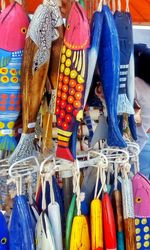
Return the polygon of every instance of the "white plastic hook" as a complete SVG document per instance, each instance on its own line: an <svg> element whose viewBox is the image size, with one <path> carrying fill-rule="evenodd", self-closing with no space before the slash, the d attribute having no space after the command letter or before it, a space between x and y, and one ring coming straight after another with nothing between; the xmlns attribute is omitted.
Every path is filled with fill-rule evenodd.
<svg viewBox="0 0 150 250"><path fill-rule="evenodd" d="M28 176L30 172L31 174L34 173L40 172L39 171L39 163L36 157L35 156L31 156L31 157L26 158L16 162L11 165L9 169L9 176L13 178L16 178L22 176L20 177L27 176Z"/></svg>

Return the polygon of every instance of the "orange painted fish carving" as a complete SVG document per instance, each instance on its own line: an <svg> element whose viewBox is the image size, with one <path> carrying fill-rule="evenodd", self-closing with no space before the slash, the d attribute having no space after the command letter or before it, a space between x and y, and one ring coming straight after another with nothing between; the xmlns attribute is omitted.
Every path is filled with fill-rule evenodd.
<svg viewBox="0 0 150 250"><path fill-rule="evenodd" d="M69 146L70 139L75 127L76 122L81 120L83 117L83 108L84 98L85 86L87 75L87 50L90 44L90 30L87 18L84 10L79 3L75 2L72 6L68 19L67 26L64 38L64 42L62 50L60 68L58 87L57 93L56 110L57 119L58 137L58 145L56 153L56 156L62 158L72 161L74 161L74 158Z"/></svg>

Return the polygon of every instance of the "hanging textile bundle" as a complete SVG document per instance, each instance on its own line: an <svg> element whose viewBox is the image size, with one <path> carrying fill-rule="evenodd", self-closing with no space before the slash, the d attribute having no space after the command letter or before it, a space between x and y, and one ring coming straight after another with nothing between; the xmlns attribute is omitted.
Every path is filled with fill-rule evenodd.
<svg viewBox="0 0 150 250"><path fill-rule="evenodd" d="M134 204L135 217L136 235L136 249L140 249L142 250L149 249L150 247L150 235L149 237L150 229L150 210L149 206L150 202L150 181L144 176L140 173L137 173L133 178L132 182L133 186Z"/></svg>
<svg viewBox="0 0 150 250"><path fill-rule="evenodd" d="M56 114L57 116L58 138L58 145L56 153L56 157L64 158L68 160L74 161L75 156L72 154L70 146L71 137L75 128L76 132L78 127L79 122L83 117L83 107L85 87L87 75L87 48L89 47L90 39L90 33L88 21L84 10L78 2L74 2L70 11L70 14L68 18L67 26L64 38L64 44L62 50L60 68L57 96ZM75 148L76 144L76 137L73 146ZM72 150L76 151L75 149Z"/></svg>
<svg viewBox="0 0 150 250"><path fill-rule="evenodd" d="M123 139L118 126L117 113L118 92L119 86L119 75L120 59L119 42L118 35L115 24L113 16L108 6L107 5L103 5L102 10L104 14L103 22L102 35L98 61L103 88L104 95L107 108L108 120L108 135L107 142L109 146L124 147L126 147L126 143Z"/></svg>
<svg viewBox="0 0 150 250"><path fill-rule="evenodd" d="M47 1L45 0L37 9L34 14L30 24L26 39L22 69L22 88L23 94L22 98L23 108L23 132L20 140L18 145L16 149L10 158L8 162L12 163L16 161L30 156L34 154L35 149L33 141L35 136L35 125L37 116L40 106L48 71L50 56L51 45L52 41L58 39L58 33L55 26L59 26L62 24L62 20L60 12L55 0L51 0Z"/></svg>
<svg viewBox="0 0 150 250"><path fill-rule="evenodd" d="M3 214L2 213L1 211L0 213L0 250L9 250L9 234L7 224Z"/></svg>
<svg viewBox="0 0 150 250"><path fill-rule="evenodd" d="M4 9L0 16L0 32L2 39L0 39L0 150L6 150L13 151L17 144L14 135L15 134L14 129L15 122L18 118L21 107L20 79L21 71L21 67L25 38L29 22L28 18L21 5L15 2Z"/></svg>

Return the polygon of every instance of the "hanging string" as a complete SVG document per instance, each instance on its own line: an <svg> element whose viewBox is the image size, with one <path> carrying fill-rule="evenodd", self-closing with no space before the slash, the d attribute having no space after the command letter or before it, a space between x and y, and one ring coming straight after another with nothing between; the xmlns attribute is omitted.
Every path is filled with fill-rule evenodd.
<svg viewBox="0 0 150 250"><path fill-rule="evenodd" d="M130 12L129 5L129 0L126 0L126 12Z"/></svg>
<svg viewBox="0 0 150 250"><path fill-rule="evenodd" d="M114 190L117 190L118 178L118 167L119 166L115 165L114 170Z"/></svg>
<svg viewBox="0 0 150 250"><path fill-rule="evenodd" d="M112 8L113 14L116 10L116 4L115 0L112 0Z"/></svg>
<svg viewBox="0 0 150 250"><path fill-rule="evenodd" d="M118 0L118 11L122 12L121 11L121 0Z"/></svg>
<svg viewBox="0 0 150 250"><path fill-rule="evenodd" d="M101 13L102 8L103 0L100 0L99 4L98 5L97 11L100 11Z"/></svg>
<svg viewBox="0 0 150 250"><path fill-rule="evenodd" d="M51 174L49 178L50 190L50 199L52 204L56 203L55 202L55 198L53 186L52 176Z"/></svg>
<svg viewBox="0 0 150 250"><path fill-rule="evenodd" d="M44 177L41 178L42 190L42 210L44 211L46 208L46 195L45 197L46 193L46 181Z"/></svg>
<svg viewBox="0 0 150 250"><path fill-rule="evenodd" d="M75 184L74 188L76 192L76 197L77 195L76 199L77 209L77 215L80 216L81 214L81 200L80 185L80 172L79 163L77 159L75 163L74 162L73 170L74 168L73 173L73 179L75 179L74 182L74 186Z"/></svg>
<svg viewBox="0 0 150 250"><path fill-rule="evenodd" d="M100 177L100 167L98 167L97 171L97 175L95 189L94 198L96 199L97 194L98 190L98 186Z"/></svg>
<svg viewBox="0 0 150 250"><path fill-rule="evenodd" d="M105 168L103 167L100 168L101 183L101 188L97 196L98 200L99 199L102 192L102 191L107 192L106 179L106 177Z"/></svg>

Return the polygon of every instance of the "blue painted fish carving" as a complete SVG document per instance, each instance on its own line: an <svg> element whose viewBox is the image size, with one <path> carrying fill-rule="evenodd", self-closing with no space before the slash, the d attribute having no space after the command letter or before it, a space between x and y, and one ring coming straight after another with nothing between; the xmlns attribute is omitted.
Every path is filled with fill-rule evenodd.
<svg viewBox="0 0 150 250"><path fill-rule="evenodd" d="M21 5L15 2L7 7L0 15L0 32L2 39L0 39L0 150L6 150L13 151L15 148L17 143L14 136L15 134L14 129L15 121L17 120L21 107L20 79L21 71L21 67L24 45L25 41L25 37L29 23L28 18Z"/></svg>
<svg viewBox="0 0 150 250"><path fill-rule="evenodd" d="M98 57L99 49L100 45L102 28L103 20L103 12L95 11L97 12L94 12L91 25L91 46L88 52L88 71L86 87L84 101L84 107L85 107L88 97L90 89L92 82L93 77L96 66L97 61Z"/></svg>
<svg viewBox="0 0 150 250"><path fill-rule="evenodd" d="M0 213L0 250L9 250L9 234L7 224L3 214L2 213L1 211Z"/></svg>
<svg viewBox="0 0 150 250"><path fill-rule="evenodd" d="M126 143L123 139L118 126L117 113L118 94L119 86L119 79L120 59L119 42L118 35L115 24L113 16L108 6L104 5L103 4L102 10L104 14L102 34L99 56L98 62L103 86L103 90L107 108L108 118L108 135L107 142L109 146L126 147Z"/></svg>

